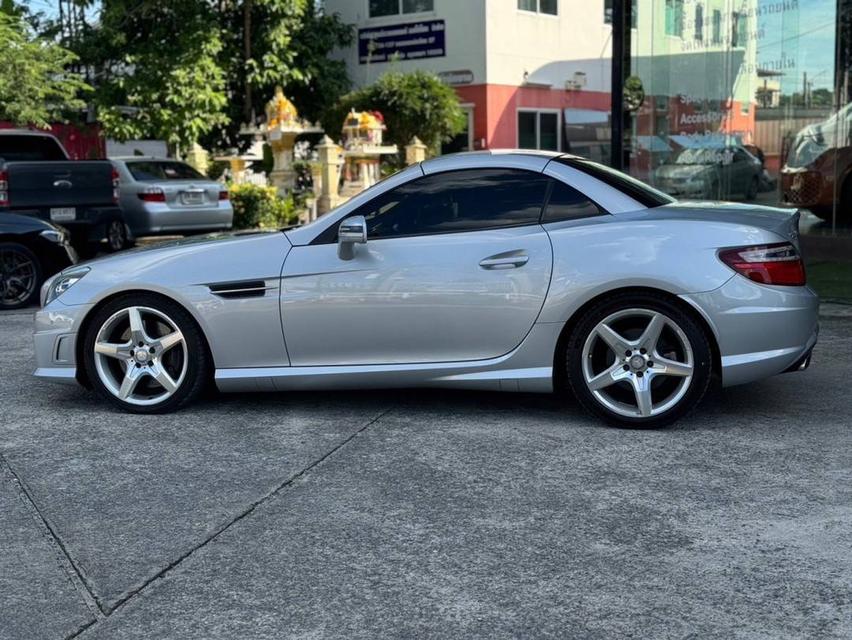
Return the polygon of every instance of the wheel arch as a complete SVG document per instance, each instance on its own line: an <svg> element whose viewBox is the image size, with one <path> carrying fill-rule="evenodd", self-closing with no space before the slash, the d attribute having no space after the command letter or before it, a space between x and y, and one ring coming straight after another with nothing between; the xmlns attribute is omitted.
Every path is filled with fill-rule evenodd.
<svg viewBox="0 0 852 640"><path fill-rule="evenodd" d="M703 313L688 301L666 290L652 287L630 286L611 289L597 294L578 307L565 322L557 340L553 355L552 365L553 369L553 385L555 390L567 388L566 374L562 359L566 344L571 333L587 310L602 300L613 295L628 294L642 295L649 294L664 298L689 315L705 333L712 352L712 375L717 378L721 373L721 355L719 347L717 334Z"/></svg>
<svg viewBox="0 0 852 640"><path fill-rule="evenodd" d="M113 300L126 295L141 294L155 296L177 305L187 313L202 337L211 366L211 370L215 372L215 361L208 337L201 324L196 317L195 311L174 297L160 292L147 289L128 289L111 293L101 299L89 309L81 321L76 336L75 347L76 379L83 386L88 389L92 388L83 364L83 348L86 334L91 326L91 322L98 310Z"/></svg>

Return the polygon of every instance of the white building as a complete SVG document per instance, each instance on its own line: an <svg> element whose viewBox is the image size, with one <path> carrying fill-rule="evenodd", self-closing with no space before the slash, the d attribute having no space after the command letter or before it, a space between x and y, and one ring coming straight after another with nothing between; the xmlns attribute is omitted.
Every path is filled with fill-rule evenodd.
<svg viewBox="0 0 852 640"><path fill-rule="evenodd" d="M511 147L569 150L598 159L607 159L611 100L611 0L325 0L325 8L356 28L356 44L339 52L356 87L371 83L386 70L432 70L454 87L468 112L469 130L451 146L453 150ZM758 0L634 0L631 35L633 72L644 83L646 99L637 114L637 140L658 136L746 128L753 122L754 93L758 85L755 51Z"/></svg>

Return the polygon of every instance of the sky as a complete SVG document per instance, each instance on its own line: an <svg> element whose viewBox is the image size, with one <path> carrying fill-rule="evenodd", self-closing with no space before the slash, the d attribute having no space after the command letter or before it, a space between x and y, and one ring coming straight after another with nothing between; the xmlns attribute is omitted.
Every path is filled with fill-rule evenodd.
<svg viewBox="0 0 852 640"><path fill-rule="evenodd" d="M807 72L809 81L813 81L812 88L832 88L834 79L836 26L836 0L759 0L759 8L767 13L758 17L758 29L761 34L758 38L758 68L772 68L783 60L793 60L795 67L784 68L785 74L781 79L783 93L801 91L803 72ZM776 12L770 10L784 4L795 4L797 8Z"/></svg>

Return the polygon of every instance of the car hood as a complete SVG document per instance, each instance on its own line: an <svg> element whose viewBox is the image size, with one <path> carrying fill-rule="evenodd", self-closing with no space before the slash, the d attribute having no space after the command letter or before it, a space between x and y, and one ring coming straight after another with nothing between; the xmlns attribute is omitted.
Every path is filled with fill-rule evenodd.
<svg viewBox="0 0 852 640"><path fill-rule="evenodd" d="M667 178L682 179L695 178L710 172L713 170L713 166L709 165L665 164L658 167L655 172L656 178Z"/></svg>
<svg viewBox="0 0 852 640"><path fill-rule="evenodd" d="M199 291L209 291L208 284L249 280L279 279L285 257L292 246L284 234L278 231L265 232L242 232L204 236L168 242L123 252L77 265L74 270L87 266L90 270L82 279L58 299L65 305L89 304L118 291L134 289L155 291L174 296L190 296Z"/></svg>
<svg viewBox="0 0 852 640"><path fill-rule="evenodd" d="M165 260L170 260L183 256L190 256L211 253L237 243L249 249L253 242L261 243L273 236L282 238L288 246L289 244L284 234L276 230L249 230L233 232L216 233L163 241L136 247L119 253L98 257L80 264L100 270L121 267L131 264L140 267Z"/></svg>

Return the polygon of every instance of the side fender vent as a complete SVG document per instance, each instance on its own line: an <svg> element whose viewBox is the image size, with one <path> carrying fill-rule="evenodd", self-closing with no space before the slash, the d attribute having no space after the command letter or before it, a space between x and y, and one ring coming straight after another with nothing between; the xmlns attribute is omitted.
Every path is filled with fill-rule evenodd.
<svg viewBox="0 0 852 640"><path fill-rule="evenodd" d="M253 280L251 281L244 281L220 283L208 284L211 293L219 297L228 299L261 297L265 296L267 291L276 287L267 286L265 280Z"/></svg>

